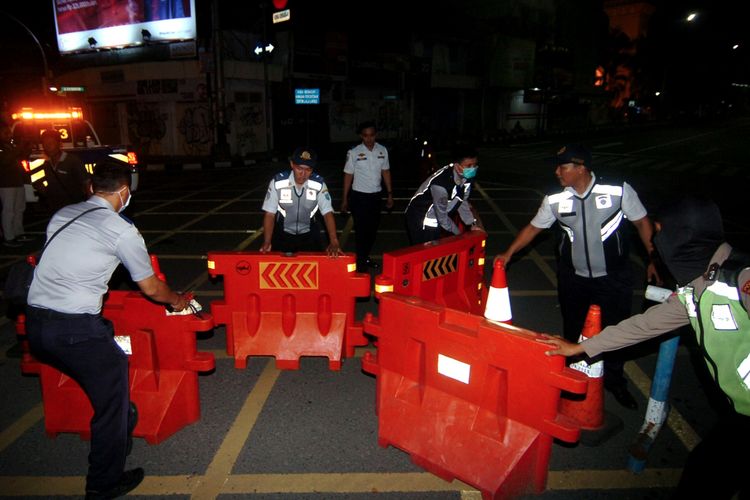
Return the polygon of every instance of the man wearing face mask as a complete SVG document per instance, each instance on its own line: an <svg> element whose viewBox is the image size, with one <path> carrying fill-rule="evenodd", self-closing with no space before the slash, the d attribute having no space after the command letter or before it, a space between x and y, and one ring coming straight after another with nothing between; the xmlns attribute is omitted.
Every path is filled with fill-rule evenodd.
<svg viewBox="0 0 750 500"><path fill-rule="evenodd" d="M547 336L542 341L555 347L546 354L569 356L581 355L594 356L638 343L690 324L710 374L726 397L727 407L720 412L718 425L690 452L674 498L710 498L715 499L746 498L750 491L747 473L750 467L750 384L750 255L732 248L724 239L722 219L718 208L712 201L690 197L664 207L656 217L656 233L653 239L658 254L677 283L677 290L665 301L602 331L597 335L578 344Z"/></svg>
<svg viewBox="0 0 750 500"><path fill-rule="evenodd" d="M461 228L452 217L457 214L465 227L469 227L473 230L483 230L481 223L469 201L472 181L477 173L477 153L472 147L462 146L453 153L454 162L438 170L423 182L407 206L406 217L408 236L412 245L436 240L444 236L461 234Z"/></svg>
<svg viewBox="0 0 750 500"><path fill-rule="evenodd" d="M646 210L635 191L628 183L607 181L596 176L591 169L592 156L585 146L578 144L567 144L554 155L555 173L563 190L544 197L536 215L518 234L505 252L496 256L507 264L515 253L529 244L543 230L557 224L559 228L557 283L558 295L563 322L563 334L569 341L577 341L581 333L590 305L595 304L601 307L603 326L615 324L631 315L633 287L633 279L629 255L630 238L627 220L633 224L648 254L652 255L652 241L653 227ZM638 404L628 390L624 370L625 357L620 353L606 355L604 362L604 385L621 405L629 409L636 409ZM650 262L647 273L648 278L660 281L655 269Z"/></svg>
<svg viewBox="0 0 750 500"><path fill-rule="evenodd" d="M97 165L92 178L92 194L87 201L66 206L54 214L47 227L47 237L49 242L38 264L29 290L26 327L31 352L44 362L52 365L78 382L90 399L94 412L91 422L91 443L86 488L86 499L112 498L126 494L142 481L145 472L140 468L124 471L125 463L137 414L129 400L128 377L128 357L114 341L112 323L101 316L101 309L111 276L119 264L123 264L144 295L157 302L170 305L175 312L184 309L191 299L190 294L177 293L155 276L144 240L133 224L119 215L129 203L131 174L128 165L104 162ZM50 238L59 228L63 228L54 238Z"/></svg>

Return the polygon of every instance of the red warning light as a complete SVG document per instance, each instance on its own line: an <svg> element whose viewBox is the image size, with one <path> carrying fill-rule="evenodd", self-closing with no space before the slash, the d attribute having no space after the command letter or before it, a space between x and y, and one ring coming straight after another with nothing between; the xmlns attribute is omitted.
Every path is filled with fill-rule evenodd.
<svg viewBox="0 0 750 500"><path fill-rule="evenodd" d="M273 4L276 9L279 10L285 9L287 4L287 0L273 0Z"/></svg>

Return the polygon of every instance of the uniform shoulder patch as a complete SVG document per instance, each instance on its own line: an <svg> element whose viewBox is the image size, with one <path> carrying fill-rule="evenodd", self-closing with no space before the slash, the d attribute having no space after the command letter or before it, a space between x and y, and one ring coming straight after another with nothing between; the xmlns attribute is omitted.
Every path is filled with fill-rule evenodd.
<svg viewBox="0 0 750 500"><path fill-rule="evenodd" d="M750 280L749 280L745 282L745 283L742 287L742 292L748 295L750 295Z"/></svg>

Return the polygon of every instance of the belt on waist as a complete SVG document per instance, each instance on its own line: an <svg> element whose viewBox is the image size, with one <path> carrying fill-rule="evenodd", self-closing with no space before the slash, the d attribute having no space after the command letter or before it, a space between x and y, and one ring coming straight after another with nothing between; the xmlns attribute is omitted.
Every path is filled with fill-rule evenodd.
<svg viewBox="0 0 750 500"><path fill-rule="evenodd" d="M101 314L81 313L65 313L53 310L29 305L27 308L27 314L30 313L37 317L52 319L72 319L98 316Z"/></svg>

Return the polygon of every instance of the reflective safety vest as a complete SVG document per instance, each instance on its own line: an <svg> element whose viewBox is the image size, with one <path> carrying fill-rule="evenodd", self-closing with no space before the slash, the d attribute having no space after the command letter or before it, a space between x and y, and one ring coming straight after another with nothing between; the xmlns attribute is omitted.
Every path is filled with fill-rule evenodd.
<svg viewBox="0 0 750 500"><path fill-rule="evenodd" d="M283 220L284 231L291 234L303 234L310 231L311 222L318 210L318 197L323 188L324 182L323 177L313 172L300 193L296 187L292 171L277 173L274 179L274 184L278 197L277 216Z"/></svg>
<svg viewBox="0 0 750 500"><path fill-rule="evenodd" d="M471 181L466 181L460 185L456 185L454 178L454 174L453 163L445 166L436 172L424 181L410 201L407 207L407 213L420 214L424 214L422 221L422 227L438 228L439 224L430 189L434 185L443 187L447 193L448 197L448 203L445 211L450 215L466 200L469 198L471 190Z"/></svg>
<svg viewBox="0 0 750 500"><path fill-rule="evenodd" d="M598 179L589 192L582 198L567 190L548 196L549 203L553 213L564 233L559 244L560 263L575 270L576 274L588 278L593 278L605 276L614 270L623 268L628 264L629 244L627 234L623 234L627 227L623 222L624 216L622 206L623 188L622 184L601 184Z"/></svg>
<svg viewBox="0 0 750 500"><path fill-rule="evenodd" d="M710 373L731 402L738 413L750 416L750 319L740 299L740 292L737 281L740 272L744 269L750 267L750 258L735 260L731 256L718 270L718 277L702 294L696 302L693 286L689 285L681 288L677 292L680 300L685 307Z"/></svg>

